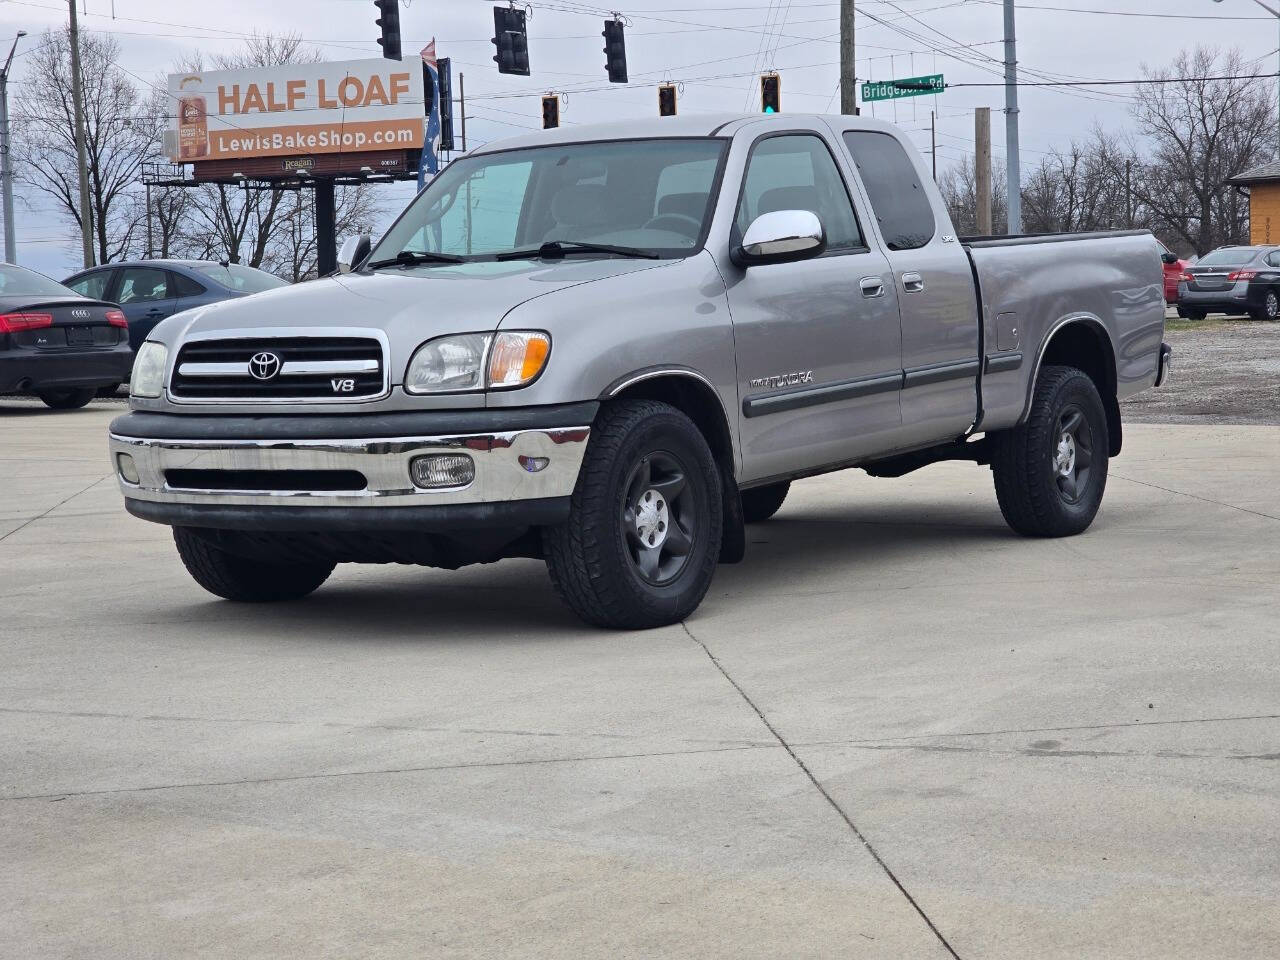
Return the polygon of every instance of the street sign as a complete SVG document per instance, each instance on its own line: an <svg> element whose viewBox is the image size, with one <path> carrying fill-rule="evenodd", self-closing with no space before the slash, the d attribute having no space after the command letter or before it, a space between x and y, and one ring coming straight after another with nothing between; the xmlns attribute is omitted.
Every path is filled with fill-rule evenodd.
<svg viewBox="0 0 1280 960"><path fill-rule="evenodd" d="M862 102L873 102L908 97L937 94L945 91L945 83L943 74L937 74L896 80L868 82L862 85Z"/></svg>

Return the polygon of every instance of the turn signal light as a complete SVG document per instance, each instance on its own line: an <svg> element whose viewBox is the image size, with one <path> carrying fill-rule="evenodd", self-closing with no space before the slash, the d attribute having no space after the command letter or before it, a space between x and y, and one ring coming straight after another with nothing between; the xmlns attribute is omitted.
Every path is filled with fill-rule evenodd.
<svg viewBox="0 0 1280 960"><path fill-rule="evenodd" d="M12 313L10 314L0 314L0 333L12 333L49 327L53 325L53 318L51 314L33 313Z"/></svg>
<svg viewBox="0 0 1280 960"><path fill-rule="evenodd" d="M546 364L551 344L549 334L527 331L523 332L500 332L495 338L491 346L488 369L488 383L491 388L518 387L529 383L539 375Z"/></svg>
<svg viewBox="0 0 1280 960"><path fill-rule="evenodd" d="M127 318L124 313L117 309L111 309L106 312L106 319L109 325L121 328L128 328Z"/></svg>
<svg viewBox="0 0 1280 960"><path fill-rule="evenodd" d="M1232 282L1252 280L1258 275L1258 271L1254 270L1241 270L1232 272L1228 276L1228 281Z"/></svg>

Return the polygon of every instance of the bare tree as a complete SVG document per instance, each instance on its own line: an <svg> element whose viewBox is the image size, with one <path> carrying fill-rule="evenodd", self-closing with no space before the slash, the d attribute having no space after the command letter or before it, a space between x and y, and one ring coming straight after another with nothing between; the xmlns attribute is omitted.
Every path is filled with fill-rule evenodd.
<svg viewBox="0 0 1280 960"><path fill-rule="evenodd" d="M1023 188L1024 222L1028 233L1079 232L1125 229L1149 225L1145 207L1136 204L1129 188L1133 181L1134 159L1115 138L1097 127L1088 140L1071 142L1068 148L1051 150L1032 170ZM1126 161L1129 175L1126 180Z"/></svg>
<svg viewBox="0 0 1280 960"><path fill-rule="evenodd" d="M111 36L81 31L80 40L85 108L86 148L93 236L99 263L127 257L138 244L144 209L135 199L140 169L160 135L161 121L146 106L130 76L118 67L119 45ZM47 31L31 55L29 78L18 103L18 178L54 198L69 224L80 230L79 196L73 103L71 93L69 32Z"/></svg>
<svg viewBox="0 0 1280 960"><path fill-rule="evenodd" d="M1148 82L1137 88L1133 114L1150 157L1135 180L1135 192L1162 228L1201 255L1225 243L1248 241L1248 203L1225 181L1275 156L1276 138L1271 91L1263 81L1254 79L1207 79L1244 76L1256 72L1237 49L1225 52L1200 47L1191 52L1182 51L1167 70L1143 69Z"/></svg>
<svg viewBox="0 0 1280 960"><path fill-rule="evenodd" d="M961 236L974 236L979 233L977 225L977 180L975 160L971 154L941 175L938 185L956 230ZM1007 231L1008 211L1005 162L998 159L992 159L992 226L994 234L1002 234Z"/></svg>

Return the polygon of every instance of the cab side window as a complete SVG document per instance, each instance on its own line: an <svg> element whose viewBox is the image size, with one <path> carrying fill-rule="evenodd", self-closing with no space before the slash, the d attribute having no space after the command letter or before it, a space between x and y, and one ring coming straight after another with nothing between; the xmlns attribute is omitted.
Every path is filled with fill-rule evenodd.
<svg viewBox="0 0 1280 960"><path fill-rule="evenodd" d="M748 163L735 223L735 242L740 242L752 222L763 214L787 210L807 210L814 213L822 223L826 235L828 252L847 252L865 247L848 193L831 153L821 138L810 134L774 136L760 141L754 146Z"/></svg>
<svg viewBox="0 0 1280 960"><path fill-rule="evenodd" d="M923 187L915 166L898 140L889 134L870 131L848 131L843 136L861 177L886 244L893 251L917 249L926 245L933 239L937 229L930 200Z"/></svg>
<svg viewBox="0 0 1280 960"><path fill-rule="evenodd" d="M183 274L174 272L169 274L169 283L174 296L181 298L197 297L207 293L206 289L202 284Z"/></svg>

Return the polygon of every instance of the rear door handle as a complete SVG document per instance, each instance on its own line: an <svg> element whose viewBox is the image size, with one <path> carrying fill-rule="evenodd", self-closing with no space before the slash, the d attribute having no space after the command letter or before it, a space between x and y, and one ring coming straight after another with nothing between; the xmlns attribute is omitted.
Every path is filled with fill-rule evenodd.
<svg viewBox="0 0 1280 960"><path fill-rule="evenodd" d="M923 292L925 285L923 277L918 273L911 272L909 273L904 273L901 278L904 291L907 293L914 293Z"/></svg>
<svg viewBox="0 0 1280 960"><path fill-rule="evenodd" d="M864 298L879 298L884 296L884 285L882 280L877 277L865 277L860 282L860 287Z"/></svg>

